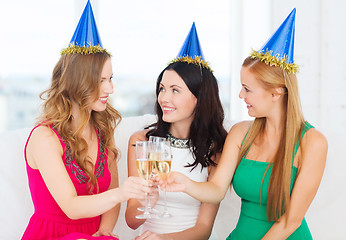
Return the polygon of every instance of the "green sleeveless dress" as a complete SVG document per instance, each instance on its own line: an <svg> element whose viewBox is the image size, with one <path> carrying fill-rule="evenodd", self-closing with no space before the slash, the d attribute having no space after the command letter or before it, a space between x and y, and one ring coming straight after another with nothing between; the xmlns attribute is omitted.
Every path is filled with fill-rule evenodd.
<svg viewBox="0 0 346 240"><path fill-rule="evenodd" d="M262 194L260 190L263 176L269 163L250 160L243 157L233 177L233 186L236 193L241 199L241 212L236 227L227 238L227 240L253 240L261 239L268 231L274 223L274 221L268 221L266 211L267 195L272 167L270 166L264 178L262 187ZM309 228L304 218L299 228L286 239L295 240L308 240L312 238ZM293 166L293 160L292 162L291 192L297 175L297 168ZM314 127L308 123L306 123L302 132L302 138L306 131ZM299 146L299 142L298 140L293 153L293 159L297 152Z"/></svg>

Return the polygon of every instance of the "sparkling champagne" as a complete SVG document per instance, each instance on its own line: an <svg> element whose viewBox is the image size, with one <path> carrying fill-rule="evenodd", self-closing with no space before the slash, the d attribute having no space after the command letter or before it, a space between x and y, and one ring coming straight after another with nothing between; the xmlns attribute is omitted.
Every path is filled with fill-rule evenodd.
<svg viewBox="0 0 346 240"><path fill-rule="evenodd" d="M153 161L146 159L137 159L136 162L138 174L143 178L146 179L151 175L153 168Z"/></svg>
<svg viewBox="0 0 346 240"><path fill-rule="evenodd" d="M171 166L171 161L169 160L164 160L162 161L155 161L155 167L159 174L166 174L170 172Z"/></svg>

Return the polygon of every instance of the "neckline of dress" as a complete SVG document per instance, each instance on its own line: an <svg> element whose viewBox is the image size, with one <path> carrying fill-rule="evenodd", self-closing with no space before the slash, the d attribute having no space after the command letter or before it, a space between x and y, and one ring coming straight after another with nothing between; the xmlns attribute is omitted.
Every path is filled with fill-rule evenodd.
<svg viewBox="0 0 346 240"><path fill-rule="evenodd" d="M243 157L243 159L251 162L259 163L266 164L267 165L272 163L270 162L266 162L254 160ZM293 168L297 170L298 168L296 166L292 165Z"/></svg>
<svg viewBox="0 0 346 240"><path fill-rule="evenodd" d="M171 146L177 148L185 149L186 148L190 148L190 140L188 139L182 139L174 137L171 133L168 133L167 135L167 139L170 143Z"/></svg>

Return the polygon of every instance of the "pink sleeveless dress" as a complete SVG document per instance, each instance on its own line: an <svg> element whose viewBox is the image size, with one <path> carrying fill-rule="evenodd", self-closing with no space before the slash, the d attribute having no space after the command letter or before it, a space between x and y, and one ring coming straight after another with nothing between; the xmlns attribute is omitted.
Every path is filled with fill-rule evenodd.
<svg viewBox="0 0 346 240"><path fill-rule="evenodd" d="M111 239L118 239L110 236L95 237L90 236L98 230L100 223L100 216L75 220L70 220L60 208L50 193L38 169L33 169L27 164L26 151L27 145L33 131L38 125L31 132L26 143L24 151L29 185L31 195L35 210L23 235L22 240L60 240L85 239L96 239L100 240ZM89 195L88 188L88 178L72 157L70 145L60 137L56 130L52 128L58 137L62 146L64 153L62 159L65 165L67 171L74 185L78 195ZM100 137L97 132L98 138L98 154L95 166L95 173L99 187L99 193L108 190L111 179L107 161L108 151L104 146L101 135Z"/></svg>

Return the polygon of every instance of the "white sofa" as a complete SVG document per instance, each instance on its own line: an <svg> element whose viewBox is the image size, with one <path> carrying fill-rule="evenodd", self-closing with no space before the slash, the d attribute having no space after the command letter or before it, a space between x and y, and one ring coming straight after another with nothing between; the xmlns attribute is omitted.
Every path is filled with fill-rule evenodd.
<svg viewBox="0 0 346 240"><path fill-rule="evenodd" d="M4 132L0 133L0 154L1 158L0 179L1 201L0 208L0 240L9 240L20 239L28 223L29 219L33 212L33 207L29 190L23 153L24 146L31 128L26 128L13 131ZM155 116L151 115L143 115L145 116L131 117L124 118L117 128L115 135L116 144L120 151L121 155L118 163L120 183L121 184L127 176L127 145L130 135L134 132L155 121ZM240 201L238 197L232 193L228 194L221 204L214 227L213 233L214 239L225 239L229 233L234 227L239 213L240 205ZM121 209L118 221L114 231L118 234L121 240L130 240L137 236L137 231L134 231L127 226L125 221L124 214L126 207L126 203L122 203ZM225 126L228 130L232 124L226 123Z"/></svg>

